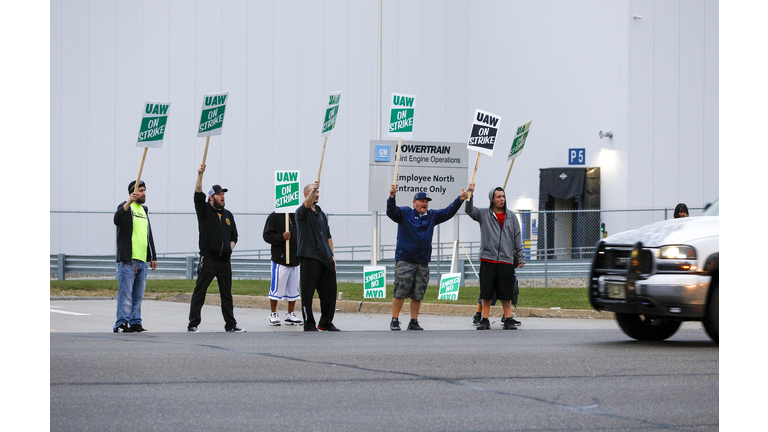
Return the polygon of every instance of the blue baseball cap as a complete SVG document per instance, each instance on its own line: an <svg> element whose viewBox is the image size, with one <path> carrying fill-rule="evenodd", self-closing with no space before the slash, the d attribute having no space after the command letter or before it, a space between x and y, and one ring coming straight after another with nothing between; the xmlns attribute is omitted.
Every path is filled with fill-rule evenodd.
<svg viewBox="0 0 768 432"><path fill-rule="evenodd" d="M413 199L414 201L417 200L425 199L429 201L431 201L432 200L426 192L419 192L415 194Z"/></svg>

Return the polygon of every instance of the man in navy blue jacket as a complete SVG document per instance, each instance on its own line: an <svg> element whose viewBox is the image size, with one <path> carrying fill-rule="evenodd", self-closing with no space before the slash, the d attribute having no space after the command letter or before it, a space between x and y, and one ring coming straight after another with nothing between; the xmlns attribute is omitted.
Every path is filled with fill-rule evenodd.
<svg viewBox="0 0 768 432"><path fill-rule="evenodd" d="M393 184L390 189L387 204L387 216L398 225L397 244L396 249L395 284L392 307L392 317L390 329L396 331L400 331L399 314L406 298L410 298L410 313L411 319L408 325L407 330L423 330L418 323L418 314L429 280L429 271L428 264L431 259L432 245L432 238L435 225L442 223L452 218L461 206L462 202L468 198L468 193L462 189L462 193L446 209L434 210L428 210L431 199L426 192L417 192L413 199L413 207L397 207L395 197L397 190L397 185Z"/></svg>

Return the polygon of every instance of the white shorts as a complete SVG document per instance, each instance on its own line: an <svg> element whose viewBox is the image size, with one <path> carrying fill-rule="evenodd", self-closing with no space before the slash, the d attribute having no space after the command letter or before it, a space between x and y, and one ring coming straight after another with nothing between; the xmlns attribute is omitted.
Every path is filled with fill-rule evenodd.
<svg viewBox="0 0 768 432"><path fill-rule="evenodd" d="M296 301L300 296L299 288L300 270L300 266L288 266L282 265L272 262L271 271L271 283L268 297L272 300L281 300Z"/></svg>

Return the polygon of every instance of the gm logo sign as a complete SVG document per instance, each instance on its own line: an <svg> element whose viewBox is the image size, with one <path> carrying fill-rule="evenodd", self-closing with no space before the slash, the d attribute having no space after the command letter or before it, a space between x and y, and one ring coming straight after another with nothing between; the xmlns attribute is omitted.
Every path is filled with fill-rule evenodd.
<svg viewBox="0 0 768 432"><path fill-rule="evenodd" d="M391 146L387 145L375 145L375 162L391 162Z"/></svg>
<svg viewBox="0 0 768 432"><path fill-rule="evenodd" d="M585 148L573 148L569 149L568 164L571 165L585 165Z"/></svg>

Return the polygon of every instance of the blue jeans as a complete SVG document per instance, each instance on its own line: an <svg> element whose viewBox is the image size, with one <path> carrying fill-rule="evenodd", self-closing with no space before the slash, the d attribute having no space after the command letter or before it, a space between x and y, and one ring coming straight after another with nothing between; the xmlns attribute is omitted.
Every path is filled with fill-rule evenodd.
<svg viewBox="0 0 768 432"><path fill-rule="evenodd" d="M117 319L113 329L123 324L133 325L142 323L141 314L141 305L145 291L148 266L146 262L133 259L132 263L118 263L116 273L119 284L117 300L117 311L116 315Z"/></svg>

